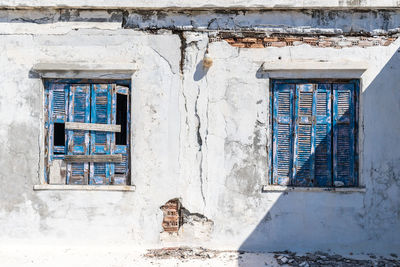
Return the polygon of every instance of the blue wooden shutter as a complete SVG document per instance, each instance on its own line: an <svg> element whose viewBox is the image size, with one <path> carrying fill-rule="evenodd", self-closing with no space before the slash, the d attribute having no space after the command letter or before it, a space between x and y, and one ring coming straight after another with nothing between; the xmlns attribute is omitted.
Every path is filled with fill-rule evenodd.
<svg viewBox="0 0 400 267"><path fill-rule="evenodd" d="M114 178L112 182L114 184L129 184L128 178L129 172L129 163L128 159L129 147L130 140L129 136L130 124L130 118L129 95L129 88L124 86L119 86L119 84L116 88L116 95L126 95L126 103L124 103L126 106L126 126L121 125L121 131L126 131L126 145L122 145L116 144L115 147L115 154L122 154L123 160L121 163L115 163L115 173ZM123 108L121 111L124 112Z"/></svg>
<svg viewBox="0 0 400 267"><path fill-rule="evenodd" d="M313 134L314 122L314 91L315 85L311 84L300 84L296 86L295 116L295 138L294 157L293 180L293 185L300 186L312 186L314 182L314 141L315 135Z"/></svg>
<svg viewBox="0 0 400 267"><path fill-rule="evenodd" d="M292 164L292 131L293 104L294 84L285 84L275 83L274 86L273 99L274 97L273 106L273 119L274 117L273 126L273 184L286 185L290 184Z"/></svg>
<svg viewBox="0 0 400 267"><path fill-rule="evenodd" d="M113 90L114 86L110 84L92 84L91 113L91 123L108 124L115 124L115 89ZM91 154L113 154L115 133L96 131L91 131ZM90 163L90 179L89 184L111 184L111 178L114 173L114 163Z"/></svg>
<svg viewBox="0 0 400 267"><path fill-rule="evenodd" d="M61 146L54 146L54 123L65 123L66 119L67 110L68 102L68 93L69 85L67 84L50 83L48 88L49 92L49 103L48 101L49 107L49 140L48 138L50 160L58 156L54 154L58 154L61 155L65 154L65 145Z"/></svg>
<svg viewBox="0 0 400 267"><path fill-rule="evenodd" d="M74 122L90 123L90 85L71 85L69 95L68 121ZM68 130L67 140L68 150L68 155L89 155L89 131L72 130ZM69 163L67 166L67 184L87 184L88 179L89 165L88 163Z"/></svg>
<svg viewBox="0 0 400 267"><path fill-rule="evenodd" d="M334 130L333 137L333 164L334 170L333 177L335 186L356 186L356 181L354 173L354 155L355 157L354 148L354 138L355 116L355 101L354 97L355 93L355 85L352 83L346 83L342 84L333 84L333 93L334 97L333 102L333 126Z"/></svg>
<svg viewBox="0 0 400 267"><path fill-rule="evenodd" d="M331 159L331 138L332 134L331 127L331 84L318 84L314 96L314 101L316 105L315 115L316 119L314 129L315 137L314 141L315 153L314 161L315 177L314 185L322 187L332 186Z"/></svg>

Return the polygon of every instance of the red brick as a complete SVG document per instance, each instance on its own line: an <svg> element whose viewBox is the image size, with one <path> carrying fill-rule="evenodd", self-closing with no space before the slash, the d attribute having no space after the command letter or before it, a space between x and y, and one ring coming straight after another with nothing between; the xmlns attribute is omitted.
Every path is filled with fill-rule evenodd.
<svg viewBox="0 0 400 267"><path fill-rule="evenodd" d="M228 39L223 39L230 44L235 43L235 40L232 38L226 38Z"/></svg>
<svg viewBox="0 0 400 267"><path fill-rule="evenodd" d="M271 42L271 47L283 47L287 46L286 42Z"/></svg>
<svg viewBox="0 0 400 267"><path fill-rule="evenodd" d="M278 41L278 38L276 37L265 37L264 40L264 42L274 42Z"/></svg>
<svg viewBox="0 0 400 267"><path fill-rule="evenodd" d="M318 41L318 46L321 47L330 47L334 46L334 42L326 41L320 41L319 43Z"/></svg>
<svg viewBox="0 0 400 267"><path fill-rule="evenodd" d="M257 38L252 38L246 37L248 38L244 38L243 37L242 42L247 43L257 43Z"/></svg>
<svg viewBox="0 0 400 267"><path fill-rule="evenodd" d="M264 45L261 43L262 44L258 43L254 43L256 44L252 44L251 43L250 48L264 48Z"/></svg>
<svg viewBox="0 0 400 267"><path fill-rule="evenodd" d="M243 48L247 46L243 43L238 42L230 44L235 47Z"/></svg>

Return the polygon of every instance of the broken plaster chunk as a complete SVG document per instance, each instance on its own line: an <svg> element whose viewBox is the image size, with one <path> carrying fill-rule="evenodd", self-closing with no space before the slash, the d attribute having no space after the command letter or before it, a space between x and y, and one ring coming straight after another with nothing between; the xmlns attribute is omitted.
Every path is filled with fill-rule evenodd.
<svg viewBox="0 0 400 267"><path fill-rule="evenodd" d="M280 259L282 263L284 263L288 262L288 259L285 257L283 257Z"/></svg>
<svg viewBox="0 0 400 267"><path fill-rule="evenodd" d="M192 240L205 241L210 240L212 231L213 231L214 222L203 215L199 213L192 213L188 210L182 206L180 199L176 198L170 200L159 208L162 210L164 216L163 218L162 227L164 231L160 235L161 241L166 242L171 242Z"/></svg>
<svg viewBox="0 0 400 267"><path fill-rule="evenodd" d="M49 183L52 184L66 184L66 164L64 160L59 159L55 159L50 163L49 170Z"/></svg>

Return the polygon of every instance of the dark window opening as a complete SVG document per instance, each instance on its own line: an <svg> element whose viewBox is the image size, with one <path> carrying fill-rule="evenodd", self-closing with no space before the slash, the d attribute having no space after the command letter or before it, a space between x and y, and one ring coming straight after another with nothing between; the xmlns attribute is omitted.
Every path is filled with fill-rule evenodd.
<svg viewBox="0 0 400 267"><path fill-rule="evenodd" d="M127 95L119 94L117 94L117 98L116 117L116 123L117 125L121 125L121 132L117 133L116 134L116 145L127 145Z"/></svg>
<svg viewBox="0 0 400 267"><path fill-rule="evenodd" d="M54 146L65 146L65 124L63 123L54 123Z"/></svg>

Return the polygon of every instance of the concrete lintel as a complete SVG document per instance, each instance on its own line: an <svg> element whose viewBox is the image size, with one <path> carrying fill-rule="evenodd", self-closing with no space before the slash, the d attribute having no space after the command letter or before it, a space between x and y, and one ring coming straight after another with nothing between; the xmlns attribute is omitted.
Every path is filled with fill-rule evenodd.
<svg viewBox="0 0 400 267"><path fill-rule="evenodd" d="M79 191L135 191L136 187L133 185L128 186L126 185L58 185L42 184L40 185L34 185L33 189L36 191L43 190L55 190L68 191L72 190Z"/></svg>
<svg viewBox="0 0 400 267"><path fill-rule="evenodd" d="M130 79L135 71L137 70L137 66L135 63L115 64L97 64L75 63L38 63L33 66L32 71L38 74L40 78L67 78L72 79L76 78L99 79Z"/></svg>
<svg viewBox="0 0 400 267"><path fill-rule="evenodd" d="M114 9L130 8L139 9L161 9L172 8L179 9L183 8L194 9L216 9L220 8L239 9L261 9L265 8L278 9L302 9L307 8L324 9L331 8L366 9L389 8L395 8L399 6L398 2L394 0L366 1L353 1L354 3L332 0L319 1L311 0L296 1L290 0L252 0L244 1L222 0L207 1L201 0L185 0L177 1L171 0L167 1L151 0L144 1L136 0L47 0L35 1L29 0L0 0L0 8L9 8L18 9L29 8L74 8L97 9L113 8Z"/></svg>
<svg viewBox="0 0 400 267"><path fill-rule="evenodd" d="M337 187L334 188L330 187L298 187L286 186L268 185L264 185L262 191L265 192L322 192L343 193L365 193L366 189L363 187L341 187L343 188Z"/></svg>
<svg viewBox="0 0 400 267"><path fill-rule="evenodd" d="M349 70L356 71L365 71L368 67L368 62L364 61L271 61L269 62L264 62L262 65L262 70L266 72L281 71L345 71Z"/></svg>

